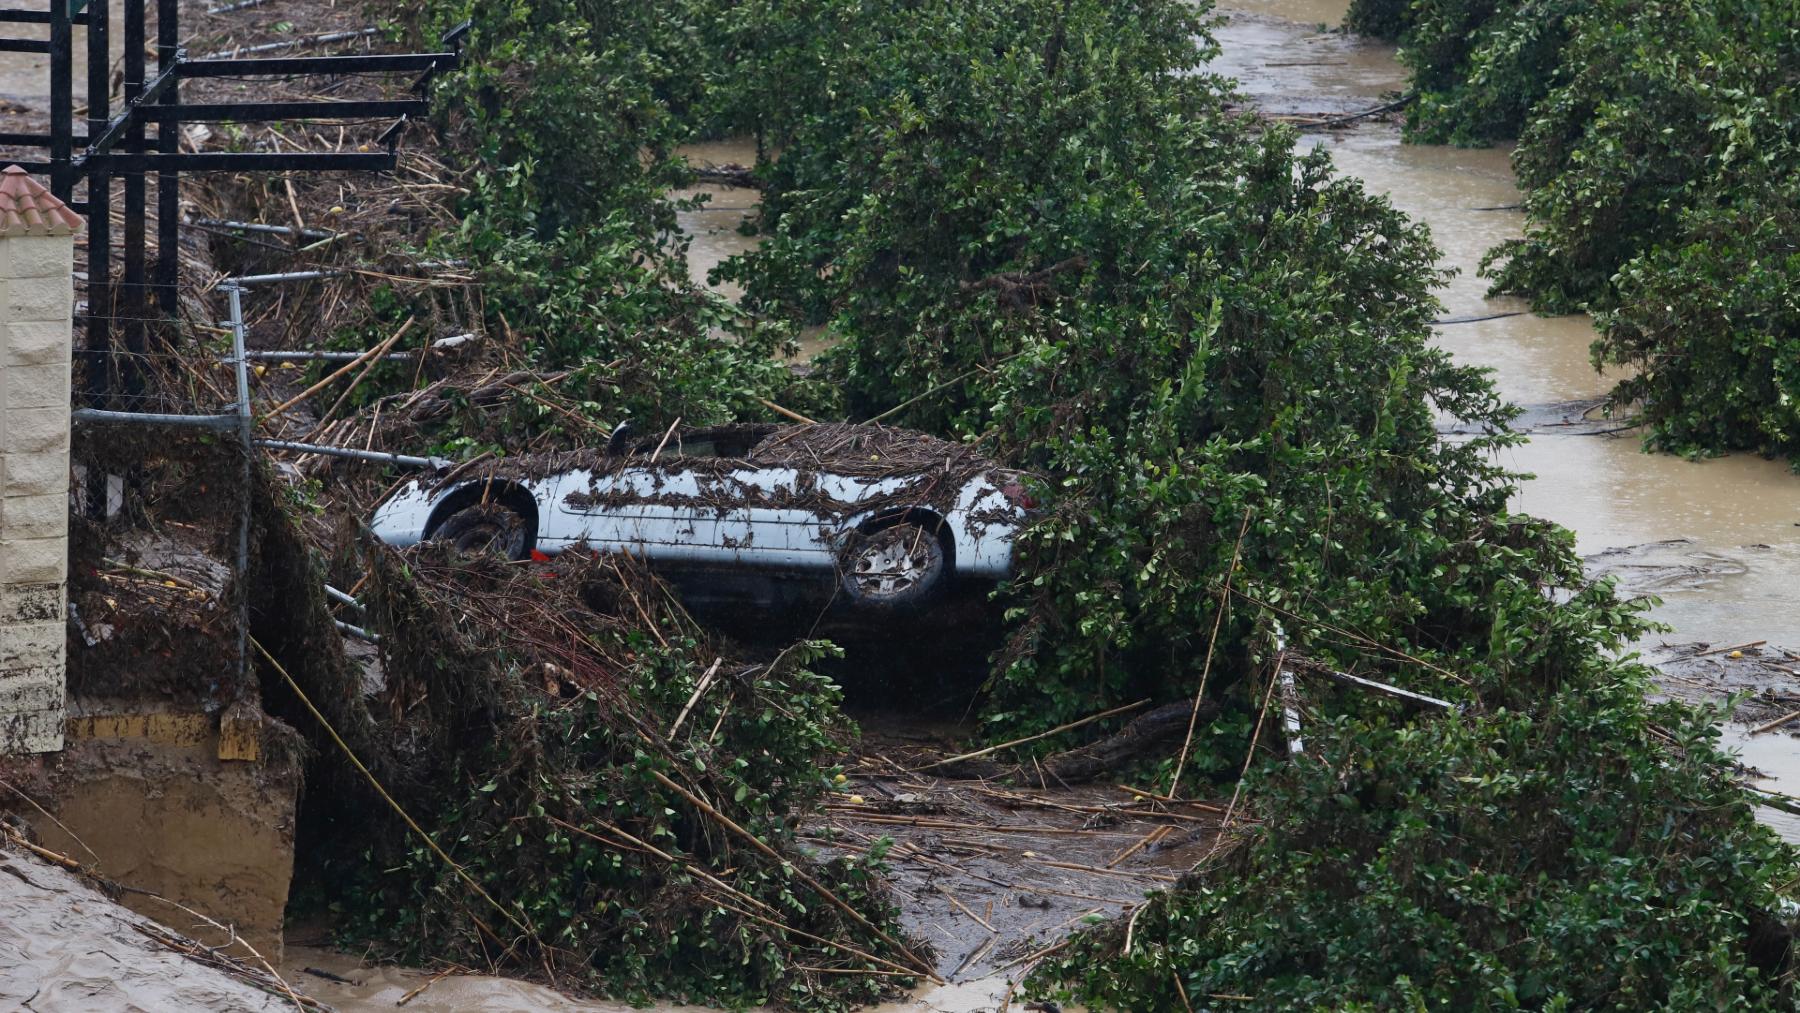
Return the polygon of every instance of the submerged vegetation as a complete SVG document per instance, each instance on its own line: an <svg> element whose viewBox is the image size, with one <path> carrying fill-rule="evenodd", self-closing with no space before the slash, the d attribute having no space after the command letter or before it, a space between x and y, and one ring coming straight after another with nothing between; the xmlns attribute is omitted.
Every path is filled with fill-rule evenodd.
<svg viewBox="0 0 1800 1013"><path fill-rule="evenodd" d="M1418 97L1407 128L1414 139L1466 143L1518 137L1513 163L1526 193L1527 233L1489 254L1496 291L1525 295L1543 312L1597 311L1601 335L1593 348L1596 364L1626 366L1630 374L1614 391L1615 403L1642 411L1655 447L1685 453L1749 450L1793 457L1800 444L1793 362L1800 353L1792 328L1796 274L1792 243L1774 238L1796 215L1796 191L1786 182L1800 158L1800 113L1793 58L1800 45L1800 9L1782 0L1482 0L1356 0L1346 24L1353 29L1398 39Z"/></svg>

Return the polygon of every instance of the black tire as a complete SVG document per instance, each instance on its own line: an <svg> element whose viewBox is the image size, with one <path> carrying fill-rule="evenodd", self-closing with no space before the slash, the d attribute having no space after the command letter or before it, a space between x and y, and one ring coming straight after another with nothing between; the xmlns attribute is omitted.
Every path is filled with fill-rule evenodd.
<svg viewBox="0 0 1800 1013"><path fill-rule="evenodd" d="M451 515L431 534L431 541L450 544L462 553L493 552L515 561L529 558L532 546L528 522L517 511L502 503L491 502L467 507Z"/></svg>
<svg viewBox="0 0 1800 1013"><path fill-rule="evenodd" d="M944 581L948 567L945 550L935 533L920 525L908 522L896 524L873 531L855 533L848 541L840 558L842 586L851 603L858 608L889 609L914 608L926 602L937 593Z"/></svg>

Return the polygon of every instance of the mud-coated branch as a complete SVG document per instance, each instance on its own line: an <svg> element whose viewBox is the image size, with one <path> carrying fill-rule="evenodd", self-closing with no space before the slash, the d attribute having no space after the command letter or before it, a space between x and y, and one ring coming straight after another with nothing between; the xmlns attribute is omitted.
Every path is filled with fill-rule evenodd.
<svg viewBox="0 0 1800 1013"><path fill-rule="evenodd" d="M1087 255L1076 255L1037 271L1029 272L1009 272L992 275L975 281L964 281L959 284L959 289L964 292L998 290L1004 295L1017 295L1023 291L1037 288L1063 272L1084 270L1090 264Z"/></svg>
<svg viewBox="0 0 1800 1013"><path fill-rule="evenodd" d="M1163 705L1141 715L1113 734L1091 743L1049 756L1030 764L999 764L976 758L943 764L942 772L950 776L1006 780L1029 787L1041 787L1092 782L1137 760L1156 755L1158 750L1173 746L1181 740L1194 709L1192 702L1184 700ZM1197 720L1206 721L1217 715L1219 708L1215 701L1205 699L1199 706Z"/></svg>

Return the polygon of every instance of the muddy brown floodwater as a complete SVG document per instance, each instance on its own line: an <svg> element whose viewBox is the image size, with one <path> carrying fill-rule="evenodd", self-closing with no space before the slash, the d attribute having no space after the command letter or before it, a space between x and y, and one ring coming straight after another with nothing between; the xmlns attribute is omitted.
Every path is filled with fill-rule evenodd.
<svg viewBox="0 0 1800 1013"><path fill-rule="evenodd" d="M689 239L688 260L689 276L696 282L733 301L743 296L742 287L730 282L715 284L708 279L712 271L729 258L758 248L760 237L744 232L744 227L754 216L760 195L757 189L703 181L694 186L670 191L670 198L680 200L704 196L708 199L696 209L676 213L679 226ZM676 150L696 169L732 167L749 169L757 164L756 144L746 137L686 144ZM804 364L836 342L822 326L813 326L802 329L794 362Z"/></svg>
<svg viewBox="0 0 1800 1013"><path fill-rule="evenodd" d="M1742 454L1701 462L1641 451L1640 435L1585 421L1581 409L1600 401L1614 379L1593 369L1588 350L1594 334L1587 316L1548 318L1529 313L1520 299L1490 299L1476 269L1484 252L1521 232L1523 218L1507 150L1404 145L1392 122L1365 122L1350 130L1321 131L1305 139L1330 149L1339 168L1431 228L1446 266L1459 271L1442 294L1446 320L1495 317L1439 326L1436 340L1460 361L1491 369L1500 392L1525 410L1519 425L1531 439L1502 458L1509 467L1529 475L1512 506L1573 529L1592 574L1617 577L1622 593L1659 596L1653 616L1673 629L1639 644L1648 659L1664 667L1667 695L1716 701L1726 690L1749 690L1759 695L1722 729L1765 786L1800 795L1800 751L1787 729L1753 732L1800 689L1800 611L1794 608L1795 573L1800 572L1800 480L1782 463ZM1391 47L1320 32L1319 26L1340 24L1347 0L1235 0L1218 35L1224 52L1212 69L1238 78L1258 109L1277 115L1332 114L1380 106L1406 85ZM1764 809L1763 817L1791 840L1800 841L1800 818ZM1736 658L1723 651L1697 656L1704 648L1759 643Z"/></svg>

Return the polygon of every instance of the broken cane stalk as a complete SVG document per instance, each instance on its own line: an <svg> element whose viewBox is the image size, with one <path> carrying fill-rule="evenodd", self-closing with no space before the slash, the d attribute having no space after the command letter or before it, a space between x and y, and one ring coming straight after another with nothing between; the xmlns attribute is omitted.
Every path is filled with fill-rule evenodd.
<svg viewBox="0 0 1800 1013"><path fill-rule="evenodd" d="M679 729L699 700L712 683L723 661L723 657L718 657L704 674L697 684L695 689L671 726L665 738L672 741Z"/></svg>
<svg viewBox="0 0 1800 1013"><path fill-rule="evenodd" d="M942 759L914 769L908 772L919 772L988 755L995 752L1045 738L1145 706L1151 701L1146 699L1082 718L1046 731L979 750Z"/></svg>
<svg viewBox="0 0 1800 1013"><path fill-rule="evenodd" d="M1770 721L1751 730L1750 735L1758 735L1778 728L1800 717L1800 710L1796 710Z"/></svg>
<svg viewBox="0 0 1800 1013"><path fill-rule="evenodd" d="M684 787L678 784L659 771L651 771L652 777L712 818L728 830L744 839L767 857L791 869L793 873L823 898L881 939L912 963L915 968L935 982L944 983L928 964L813 877L785 859L769 845Z"/></svg>
<svg viewBox="0 0 1800 1013"><path fill-rule="evenodd" d="M415 318L409 317L395 334L381 345L370 349L357 358L350 361L331 374L300 393L258 417L258 424L263 423L310 397L366 362L382 353L387 349L411 328Z"/></svg>
<svg viewBox="0 0 1800 1013"><path fill-rule="evenodd" d="M448 868L507 921L533 940L537 939L535 931L494 898L458 863L441 848L433 837L420 826L390 794L314 704L298 683L253 635L248 641L282 678L315 720L321 725L354 768L358 770L376 792Z"/></svg>
<svg viewBox="0 0 1800 1013"><path fill-rule="evenodd" d="M762 397L757 397L754 399L764 407L778 414L797 422L810 425L818 424L815 420L793 411Z"/></svg>
<svg viewBox="0 0 1800 1013"><path fill-rule="evenodd" d="M960 911L978 923L990 933L999 933L997 929L988 921L968 907L952 892L940 883L934 882L931 884L941 893Z"/></svg>

